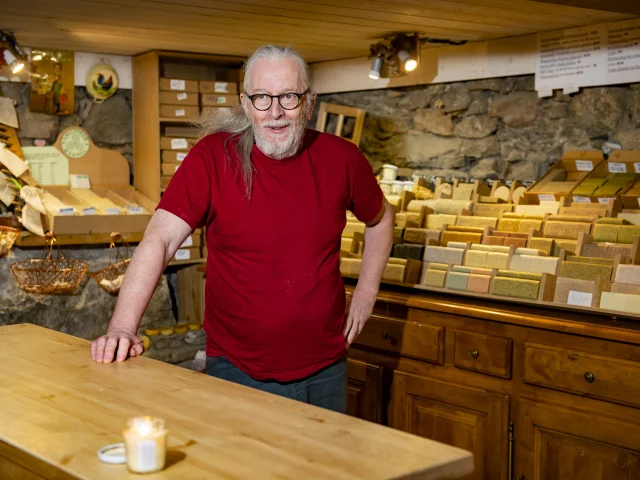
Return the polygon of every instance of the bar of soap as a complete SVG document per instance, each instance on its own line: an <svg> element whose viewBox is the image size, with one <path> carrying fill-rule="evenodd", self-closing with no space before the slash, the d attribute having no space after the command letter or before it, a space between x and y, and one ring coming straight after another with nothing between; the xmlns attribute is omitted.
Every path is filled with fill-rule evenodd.
<svg viewBox="0 0 640 480"><path fill-rule="evenodd" d="M467 247L467 243L465 242L458 242L450 241L446 246L450 248L457 248L466 249Z"/></svg>
<svg viewBox="0 0 640 480"><path fill-rule="evenodd" d="M487 252L492 251L492 246L488 245L480 244L472 244L471 247L472 250L485 251Z"/></svg>
<svg viewBox="0 0 640 480"><path fill-rule="evenodd" d="M489 291L491 280L491 276L487 275L469 274L467 285L467 291L471 292L480 293L488 293Z"/></svg>
<svg viewBox="0 0 640 480"><path fill-rule="evenodd" d="M353 238L343 237L341 237L341 251L343 251L350 252L353 241Z"/></svg>
<svg viewBox="0 0 640 480"><path fill-rule="evenodd" d="M618 234L617 243L630 244L634 242L636 237L640 236L640 226L633 225L627 226L619 226Z"/></svg>
<svg viewBox="0 0 640 480"><path fill-rule="evenodd" d="M592 280L573 279L564 277L558 277L556 281L556 287L553 299L554 303L569 304L569 296L572 291L577 292L588 293L592 295L592 301L590 305L595 307L597 302L599 301L596 281Z"/></svg>
<svg viewBox="0 0 640 480"><path fill-rule="evenodd" d="M546 221L544 228L544 237L549 238L571 239L576 240L581 233L589 234L591 230L592 224L590 223L585 223L565 221Z"/></svg>
<svg viewBox="0 0 640 480"><path fill-rule="evenodd" d="M521 220L517 231L523 233L528 233L532 229L537 230L541 230L543 224L542 220L536 220L525 219Z"/></svg>
<svg viewBox="0 0 640 480"><path fill-rule="evenodd" d="M442 270L446 271L449 269L449 265L444 263L425 262L425 265L427 269L438 270Z"/></svg>
<svg viewBox="0 0 640 480"><path fill-rule="evenodd" d="M495 252L489 252L487 256L485 267L493 269L493 268L498 269L507 269L509 266L509 256L507 253Z"/></svg>
<svg viewBox="0 0 640 480"><path fill-rule="evenodd" d="M618 225L614 225L597 223L594 227L593 232L594 242L609 242L616 243L620 226Z"/></svg>
<svg viewBox="0 0 640 480"><path fill-rule="evenodd" d="M396 214L396 225L399 227L406 227L409 222L417 223L420 218L420 214L413 212L400 212Z"/></svg>
<svg viewBox="0 0 640 480"><path fill-rule="evenodd" d="M526 247L527 238L526 240L526 238L508 237L509 238L505 238L504 243L505 246L514 246L517 248L522 247Z"/></svg>
<svg viewBox="0 0 640 480"><path fill-rule="evenodd" d="M623 283L613 283L611 286L611 292L615 293L619 293L636 295L640 295L640 285L627 284Z"/></svg>
<svg viewBox="0 0 640 480"><path fill-rule="evenodd" d="M505 241L508 237L497 236L493 235L489 235L484 237L483 241L485 245L496 246L504 246Z"/></svg>
<svg viewBox="0 0 640 480"><path fill-rule="evenodd" d="M603 217L605 218L600 218L596 221L598 225L604 224L609 225L630 225L629 221L623 218L619 218Z"/></svg>
<svg viewBox="0 0 640 480"><path fill-rule="evenodd" d="M617 268L615 276L615 282L618 283L634 285L640 285L640 265L632 265L620 264Z"/></svg>
<svg viewBox="0 0 640 480"><path fill-rule="evenodd" d="M558 275L563 277L588 280L598 277L604 280L611 280L613 267L606 265L589 264L576 262L564 261L560 266Z"/></svg>
<svg viewBox="0 0 640 480"><path fill-rule="evenodd" d="M575 240L559 239L555 239L553 256L559 257L562 249L571 253L575 253L577 248L577 241Z"/></svg>
<svg viewBox="0 0 640 480"><path fill-rule="evenodd" d="M531 237L528 242L528 248L537 249L543 251L548 255L549 255L553 252L553 248L555 243L554 239L549 239L538 237Z"/></svg>
<svg viewBox="0 0 640 480"><path fill-rule="evenodd" d="M498 222L498 218L475 216L471 216L459 215L456 224L457 226L480 227L482 228L487 227L495 228Z"/></svg>
<svg viewBox="0 0 640 480"><path fill-rule="evenodd" d="M502 214L512 212L514 208L514 204L483 204L479 203L475 205L474 214L475 215L487 217L493 217L498 218Z"/></svg>
<svg viewBox="0 0 640 480"><path fill-rule="evenodd" d="M517 278L503 277L496 276L493 280L491 291L492 295L497 295L532 300L537 300L540 285L540 281Z"/></svg>
<svg viewBox="0 0 640 480"><path fill-rule="evenodd" d="M602 292L600 304L600 309L620 311L629 313L640 314L640 296L627 294L608 292Z"/></svg>
<svg viewBox="0 0 640 480"><path fill-rule="evenodd" d="M457 290L465 291L467 289L467 285L469 274L465 273L455 272L449 272L446 278L445 286L450 289Z"/></svg>
<svg viewBox="0 0 640 480"><path fill-rule="evenodd" d="M530 272L522 272L510 270L499 270L496 275L496 276L513 278L517 278L531 280L541 280L542 274Z"/></svg>
<svg viewBox="0 0 640 480"><path fill-rule="evenodd" d="M421 279L421 284L427 286L439 288L444 288L445 282L447 275L447 271L439 270L429 269L424 271Z"/></svg>
<svg viewBox="0 0 640 480"><path fill-rule="evenodd" d="M511 232L518 232L521 220L519 219L507 218L503 218L499 220L498 226L498 230L502 231Z"/></svg>
<svg viewBox="0 0 640 480"><path fill-rule="evenodd" d="M631 224L636 225L640 225L640 212L621 212L618 214L618 218L624 219L630 223Z"/></svg>
<svg viewBox="0 0 640 480"><path fill-rule="evenodd" d="M405 244L396 244L393 248L393 257L402 259L406 259L410 258L418 260L422 260L424 256L424 251L425 247L421 245Z"/></svg>
<svg viewBox="0 0 640 480"><path fill-rule="evenodd" d="M432 200L418 200L414 199L409 202L406 209L407 211L420 213L423 207L433 208L435 202Z"/></svg>
<svg viewBox="0 0 640 480"><path fill-rule="evenodd" d="M538 249L530 248L524 248L523 247L515 249L515 254L525 255L542 256L546 256L546 252L542 250Z"/></svg>
<svg viewBox="0 0 640 480"><path fill-rule="evenodd" d="M446 245L450 242L459 242L464 243L468 242L475 243L480 243L482 239L482 233L474 233L451 231L446 231L442 233L441 242Z"/></svg>
<svg viewBox="0 0 640 480"><path fill-rule="evenodd" d="M416 228L406 228L404 232L404 242L410 244L426 245L427 235L428 233L426 229Z"/></svg>
<svg viewBox="0 0 640 480"><path fill-rule="evenodd" d="M533 272L533 264L534 260L538 260L536 256L515 254L512 257L509 269L516 271L523 272Z"/></svg>
<svg viewBox="0 0 640 480"><path fill-rule="evenodd" d="M493 273L492 269L461 266L456 265L451 267L451 271L463 273L466 273L480 275L492 275Z"/></svg>
<svg viewBox="0 0 640 480"><path fill-rule="evenodd" d="M476 250L470 250L472 249L466 251L464 262L465 266L485 268L486 266L487 257L489 252Z"/></svg>
<svg viewBox="0 0 640 480"><path fill-rule="evenodd" d="M365 224L360 222L351 222L347 221L344 229L342 233L342 237L353 238L354 233L364 233L365 229Z"/></svg>
<svg viewBox="0 0 640 480"><path fill-rule="evenodd" d="M393 245L394 244L402 243L404 235L404 228L400 227L394 227Z"/></svg>
<svg viewBox="0 0 640 480"><path fill-rule="evenodd" d="M472 201L462 200L440 199L435 201L435 212L439 214L459 215L462 210L467 210L472 211L474 203Z"/></svg>
<svg viewBox="0 0 640 480"><path fill-rule="evenodd" d="M583 263L604 265L615 266L615 259L611 258L603 258L595 257L579 256L573 255L569 257L568 256L567 260L575 263Z"/></svg>
<svg viewBox="0 0 640 480"><path fill-rule="evenodd" d="M404 276L406 265L401 265L397 264L387 263L383 272L382 277L383 280L401 282L404 280Z"/></svg>
<svg viewBox="0 0 640 480"><path fill-rule="evenodd" d="M424 261L439 263L462 265L465 251L466 250L453 248L432 246L428 246L425 250Z"/></svg>
<svg viewBox="0 0 640 480"><path fill-rule="evenodd" d="M457 215L439 214L430 214L426 216L426 228L434 230L444 230L445 225L455 225L457 219Z"/></svg>

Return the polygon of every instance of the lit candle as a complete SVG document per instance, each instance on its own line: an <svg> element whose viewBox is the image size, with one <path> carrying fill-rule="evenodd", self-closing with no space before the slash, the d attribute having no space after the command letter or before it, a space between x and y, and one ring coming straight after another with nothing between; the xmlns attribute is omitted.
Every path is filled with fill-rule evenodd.
<svg viewBox="0 0 640 480"><path fill-rule="evenodd" d="M155 472L163 469L165 465L166 455L166 446L167 430L163 419L148 417L136 417L128 420L126 427L123 433L125 442L127 467L131 472L140 473L146 473Z"/></svg>

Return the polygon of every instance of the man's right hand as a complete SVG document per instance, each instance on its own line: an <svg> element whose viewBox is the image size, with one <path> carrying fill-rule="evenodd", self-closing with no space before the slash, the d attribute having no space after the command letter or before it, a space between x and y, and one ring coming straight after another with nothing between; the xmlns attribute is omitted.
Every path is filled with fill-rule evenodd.
<svg viewBox="0 0 640 480"><path fill-rule="evenodd" d="M107 332L107 334L100 337L91 343L91 358L98 363L111 363L114 359L118 361L124 361L128 356L132 357L141 355L144 351L144 346L142 340L131 330L120 328L116 328Z"/></svg>

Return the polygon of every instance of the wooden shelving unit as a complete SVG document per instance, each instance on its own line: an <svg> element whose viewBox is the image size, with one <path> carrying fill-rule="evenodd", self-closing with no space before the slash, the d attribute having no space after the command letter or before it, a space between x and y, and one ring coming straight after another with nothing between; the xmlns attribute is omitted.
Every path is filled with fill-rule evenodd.
<svg viewBox="0 0 640 480"><path fill-rule="evenodd" d="M161 186L161 162L160 139L168 127L175 126L187 127L193 123L193 119L169 118L160 117L160 78L171 78L193 80L207 80L240 81L240 68L246 59L244 57L198 54L167 51L152 51L133 57L133 124L134 146L134 183L137 189L152 200L158 202L164 190Z"/></svg>

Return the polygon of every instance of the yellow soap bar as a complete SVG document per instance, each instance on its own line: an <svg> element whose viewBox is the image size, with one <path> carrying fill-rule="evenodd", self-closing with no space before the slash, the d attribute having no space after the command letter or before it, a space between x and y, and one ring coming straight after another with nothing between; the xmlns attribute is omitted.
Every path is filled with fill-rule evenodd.
<svg viewBox="0 0 640 480"><path fill-rule="evenodd" d="M477 250L467 250L466 253L464 263L465 266L484 268L486 267L487 258L489 252Z"/></svg>
<svg viewBox="0 0 640 480"><path fill-rule="evenodd" d="M427 286L439 288L444 288L446 277L448 272L444 270L426 269L423 273L421 280L421 284Z"/></svg>
<svg viewBox="0 0 640 480"><path fill-rule="evenodd" d="M636 314L640 314L640 295L634 295L609 292L602 292L600 304L600 309L619 311Z"/></svg>
<svg viewBox="0 0 640 480"><path fill-rule="evenodd" d="M495 252L489 252L487 256L485 267L487 268L506 269L509 267L509 256L507 253Z"/></svg>
<svg viewBox="0 0 640 480"><path fill-rule="evenodd" d="M455 225L457 220L457 215L439 214L431 214L426 216L426 228L434 230L443 230L446 225Z"/></svg>
<svg viewBox="0 0 640 480"><path fill-rule="evenodd" d="M354 233L364 233L365 229L365 224L360 222L353 222L347 221L344 229L342 233L342 237L353 238Z"/></svg>
<svg viewBox="0 0 640 480"><path fill-rule="evenodd" d="M382 276L382 280L401 282L404 280L404 276L406 267L406 265L402 265L389 263L385 267Z"/></svg>

